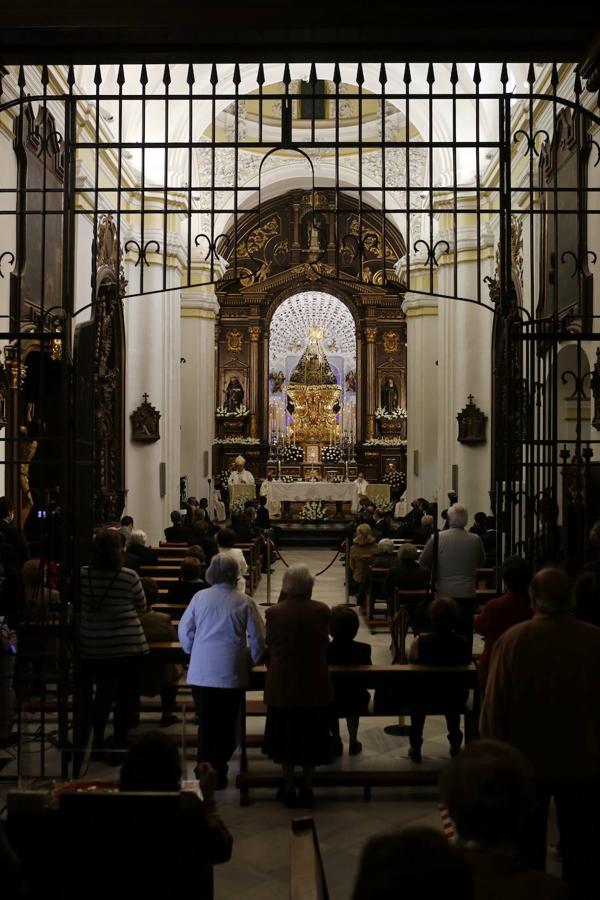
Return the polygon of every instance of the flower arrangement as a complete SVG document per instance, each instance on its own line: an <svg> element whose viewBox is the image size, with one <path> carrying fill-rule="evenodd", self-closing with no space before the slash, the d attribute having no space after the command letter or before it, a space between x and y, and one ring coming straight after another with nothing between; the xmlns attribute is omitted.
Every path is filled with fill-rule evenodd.
<svg viewBox="0 0 600 900"><path fill-rule="evenodd" d="M246 437L236 436L229 438L218 438L213 441L214 444L227 445L235 445L239 444L248 445L256 445L260 444L260 439L251 437Z"/></svg>
<svg viewBox="0 0 600 900"><path fill-rule="evenodd" d="M229 510L229 515L240 512L243 513L245 509L245 504L248 498L244 496L238 496L230 503Z"/></svg>
<svg viewBox="0 0 600 900"><path fill-rule="evenodd" d="M224 419L240 419L245 418L250 414L250 410L244 405L242 405L235 410L228 410L226 407L222 406L217 407L215 414L217 418Z"/></svg>
<svg viewBox="0 0 600 900"><path fill-rule="evenodd" d="M321 501L307 501L304 505L301 512L300 517L303 521L317 522L321 522L325 520L327 510L323 508Z"/></svg>
<svg viewBox="0 0 600 900"><path fill-rule="evenodd" d="M405 476L403 472L395 471L386 472L382 478L382 482L390 485L393 487L398 487L403 485L406 480Z"/></svg>
<svg viewBox="0 0 600 900"><path fill-rule="evenodd" d="M214 480L215 487L219 487L223 486L227 487L229 477L231 473L229 470L224 470L219 473L215 475Z"/></svg>
<svg viewBox="0 0 600 900"><path fill-rule="evenodd" d="M398 407L391 412L388 411L382 407L378 407L375 411L374 415L377 420L383 419L390 421L395 421L402 420L407 418L407 413L406 409Z"/></svg>
<svg viewBox="0 0 600 900"><path fill-rule="evenodd" d="M394 511L394 503L388 500L386 496L382 493L375 493L370 495L369 496L369 501L379 511L383 513L389 513Z"/></svg>
<svg viewBox="0 0 600 900"><path fill-rule="evenodd" d="M285 445L282 449L280 459L285 463L301 463L304 458L304 451L302 446L290 445Z"/></svg>
<svg viewBox="0 0 600 900"><path fill-rule="evenodd" d="M280 476L280 481L283 483L293 483L301 479L297 476L289 474L284 474Z"/></svg>
<svg viewBox="0 0 600 900"><path fill-rule="evenodd" d="M339 473L334 473L336 474L329 475L327 479L328 483L343 483L345 479L343 475Z"/></svg>
<svg viewBox="0 0 600 900"><path fill-rule="evenodd" d="M323 448L322 453L322 458L323 462L328 463L338 463L341 459L341 447L338 445L328 445Z"/></svg>
<svg viewBox="0 0 600 900"><path fill-rule="evenodd" d="M407 445L407 440L392 436L382 436L380 437L367 439L363 442L363 446L369 446L373 447L386 446L403 447L404 449Z"/></svg>

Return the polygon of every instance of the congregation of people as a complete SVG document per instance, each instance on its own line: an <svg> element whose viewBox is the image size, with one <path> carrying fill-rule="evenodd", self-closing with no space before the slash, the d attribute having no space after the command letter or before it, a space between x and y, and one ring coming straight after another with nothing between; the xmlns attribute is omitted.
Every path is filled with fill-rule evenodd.
<svg viewBox="0 0 600 900"><path fill-rule="evenodd" d="M436 698L445 708L450 761L444 769L440 794L458 831L455 847L435 832L422 829L374 838L363 850L353 900L376 900L396 896L398 882L426 897L487 898L513 897L582 898L597 896L600 880L593 857L600 833L597 811L600 787L600 562L594 560L573 580L551 558L534 572L526 557L505 558L499 568L504 592L477 608L477 569L496 565L496 526L493 517L477 512L470 528L467 510L450 494L442 531L437 531L426 499L413 500L409 512L398 518L373 507L367 495L361 495L346 533L351 595L363 606L374 568L384 575L382 592L392 615L396 591L423 592L424 601L410 611L413 636L407 655L410 663L430 667L468 666L473 660L474 633L483 639L483 652L476 657L481 691L480 741L465 744L460 719L467 697L441 685ZM278 601L263 616L246 590L247 560L239 546L268 535L270 524L266 493L218 523L205 500L188 500L186 512L173 511L164 540L185 547L179 578L160 599L157 584L142 571L157 564L158 554L130 515L95 535L90 563L82 568L80 630L83 683L87 692L92 759L121 767L122 790L179 790L182 763L164 731L131 743L129 734L140 719L141 697L160 697L162 728L177 723L177 692L184 676L191 688L197 727L196 776L204 789L203 811L188 819L206 838L205 866L229 859L232 838L216 811L214 793L228 786L230 761L239 743L239 716L252 665L266 663L264 755L282 768L277 800L292 809L314 806L313 773L345 753L340 722L346 721L349 756L360 756L359 727L372 699L365 688L334 688L329 666L371 666L371 645L356 639L361 622L354 606L340 601L332 606L312 599L315 578L303 563L286 568ZM33 559L14 518L9 499L0 498L0 547L3 569L2 610L13 628L17 623L16 595L33 613L57 601L57 585L51 565L41 557ZM556 808L564 882L545 874L549 803ZM422 762L426 707L417 703L410 711L409 757L415 765ZM190 664L154 663L150 646L160 642L179 642ZM600 524L591 531L590 544L600 560ZM170 605L186 606L176 626L165 608ZM113 734L104 735L112 713Z"/></svg>

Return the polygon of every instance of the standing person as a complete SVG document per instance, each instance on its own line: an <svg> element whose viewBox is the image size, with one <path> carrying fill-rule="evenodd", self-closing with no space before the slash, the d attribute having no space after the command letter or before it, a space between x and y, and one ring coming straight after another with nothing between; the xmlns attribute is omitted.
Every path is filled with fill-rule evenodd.
<svg viewBox="0 0 600 900"><path fill-rule="evenodd" d="M358 471L357 477L353 483L354 487L354 493L351 508L354 513L358 510L360 501L362 498L367 496L367 489L370 484L366 480L362 471Z"/></svg>
<svg viewBox="0 0 600 900"><path fill-rule="evenodd" d="M125 537L126 545L128 545L131 537L132 532L134 528L134 519L130 516L126 515L121 518L119 532Z"/></svg>
<svg viewBox="0 0 600 900"><path fill-rule="evenodd" d="M228 482L229 486L234 485L255 485L254 475L245 468L246 459L239 454L235 459L235 467L229 476Z"/></svg>
<svg viewBox="0 0 600 900"><path fill-rule="evenodd" d="M142 696L151 697L161 695L161 727L168 727L178 721L175 711L177 694L177 684L183 673L183 667L175 663L158 663L147 658L142 674L140 692ZM147 609L140 619L148 644L163 642L177 643L178 639L177 631L168 614L153 611L152 605L159 602L160 596L157 582L153 578L143 577L142 582L147 604Z"/></svg>
<svg viewBox="0 0 600 900"><path fill-rule="evenodd" d="M345 603L331 608L330 631L332 639L326 650L328 664L336 666L371 666L371 648L369 644L354 640L359 628L359 618L354 609ZM363 688L336 688L334 705L332 710L331 729L333 740L333 751L336 756L342 755L343 749L339 725L339 718L345 718L349 736L349 755L359 755L362 750L362 745L358 739L359 717L367 711L370 698L369 692Z"/></svg>
<svg viewBox="0 0 600 900"><path fill-rule="evenodd" d="M283 783L276 796L287 806L312 806L314 801L312 783L315 766L329 763L331 759L329 728L331 703L333 696L326 655L330 615L329 606L311 599L315 580L305 565L293 565L285 571L278 604L266 610L267 672L264 695L267 712L263 752L283 767ZM301 791L295 796L294 766L302 767Z"/></svg>
<svg viewBox="0 0 600 900"><path fill-rule="evenodd" d="M564 877L577 900L597 897L600 893L600 879L596 856L600 835L598 812L600 798L600 628L579 621L572 615L568 576L559 569L545 568L535 575L529 587L533 618L512 627L501 636L494 649L481 713L480 732L482 736L508 742L522 753L532 766L536 780L536 810L527 832L527 858L534 868L545 869L547 817L550 799L554 799L557 814Z"/></svg>
<svg viewBox="0 0 600 900"><path fill-rule="evenodd" d="M480 537L465 530L468 520L468 513L464 506L456 503L448 509L448 530L439 533L437 559L434 566L434 535L429 539L420 556L419 564L427 570L434 568L436 573L434 589L436 593L455 599L460 609L459 633L465 636L472 651L473 639L473 620L476 597L476 569L485 564L485 552Z"/></svg>
<svg viewBox="0 0 600 900"><path fill-rule="evenodd" d="M256 514L256 526L262 530L269 530L271 526L270 513L269 514L268 501L266 495L262 494L259 498L259 505Z"/></svg>
<svg viewBox="0 0 600 900"><path fill-rule="evenodd" d="M82 567L80 588L81 604L81 651L85 669L97 687L92 707L94 752L101 754L104 747L104 731L112 708L114 707L114 744L118 751L126 748L127 732L138 708L142 658L149 650L139 617L146 611L146 600L139 576L133 571L123 567L122 538L117 530L103 529L96 535L92 548L90 565ZM109 761L121 762L114 754Z"/></svg>
<svg viewBox="0 0 600 900"><path fill-rule="evenodd" d="M484 650L479 661L479 675L482 692L484 692L493 648L496 642L511 626L530 619L532 614L528 593L528 589L532 576L531 566L527 560L514 556L506 559L502 567L501 574L505 589L505 593L488 601L474 620L474 630L484 637Z"/></svg>
<svg viewBox="0 0 600 900"><path fill-rule="evenodd" d="M281 513L281 502L273 498L273 493L274 475L272 470L268 470L266 478L261 485L259 495L259 503L261 502L261 498L265 497L266 509L269 515L269 516L280 517Z"/></svg>
<svg viewBox="0 0 600 900"><path fill-rule="evenodd" d="M191 656L187 679L191 687L198 720L197 763L210 762L218 774L217 787L221 789L227 785L228 762L236 748L236 728L243 692L248 684L248 664L247 637L250 645L250 658L253 665L262 658L264 651L264 627L255 603L237 589L239 570L236 560L227 555L219 553L212 560L205 577L211 586L194 597L181 618L178 631L183 650Z"/></svg>
<svg viewBox="0 0 600 900"><path fill-rule="evenodd" d="M187 604L195 594L207 588L208 585L204 579L205 570L204 563L204 555L201 547L197 547L198 556L186 556L183 560L180 569L179 580L173 584L170 584L166 602L172 604ZM202 560L198 555L202 554Z"/></svg>
<svg viewBox="0 0 600 900"><path fill-rule="evenodd" d="M4 539L4 542L13 547L15 563L20 570L24 564L30 557L29 549L21 530L17 528L14 522L15 517L13 504L8 497L0 497L0 533Z"/></svg>
<svg viewBox="0 0 600 900"><path fill-rule="evenodd" d="M238 573L237 590L242 593L245 593L246 589L245 577L248 572L248 566L242 550L235 546L238 539L233 529L226 528L220 530L217 536L217 541L219 554L226 555L234 559L238 567Z"/></svg>

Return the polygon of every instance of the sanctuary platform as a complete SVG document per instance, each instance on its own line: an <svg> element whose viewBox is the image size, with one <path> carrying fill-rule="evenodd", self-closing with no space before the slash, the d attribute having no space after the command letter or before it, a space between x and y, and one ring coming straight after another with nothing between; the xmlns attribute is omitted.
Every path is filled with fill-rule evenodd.
<svg viewBox="0 0 600 900"><path fill-rule="evenodd" d="M345 535L346 525L342 522L309 523L297 522L281 522L274 526L277 538L277 544L281 547L317 547L328 548L333 551L337 550Z"/></svg>

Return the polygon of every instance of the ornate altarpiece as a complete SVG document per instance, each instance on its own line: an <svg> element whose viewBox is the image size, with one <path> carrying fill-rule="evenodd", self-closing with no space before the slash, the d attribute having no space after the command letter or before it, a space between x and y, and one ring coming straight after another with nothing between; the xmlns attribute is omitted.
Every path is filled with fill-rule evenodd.
<svg viewBox="0 0 600 900"><path fill-rule="evenodd" d="M362 208L360 219L354 201L342 194L337 199L334 191L322 190L311 192L297 190L262 205L260 223L255 212L238 221L235 244L232 233L225 244L230 265L218 288L220 315L216 333L218 377L215 407L222 407L224 387L233 372L242 380L248 416L235 427L241 443L234 443L231 420L217 417L213 471L222 471L240 451L247 460L247 467L260 477L266 473L269 444L269 331L272 315L283 300L302 291L321 290L334 295L348 306L356 325L356 423L357 463L370 481L378 481L392 460L400 471L406 471L406 449L399 434L386 438L375 415L385 380L391 377L397 387L399 407L406 407L406 322L401 307L403 289L392 266L406 252L402 236L388 221L384 240L379 212ZM335 217L336 198L343 213ZM391 286L383 285L383 270Z"/></svg>

